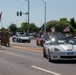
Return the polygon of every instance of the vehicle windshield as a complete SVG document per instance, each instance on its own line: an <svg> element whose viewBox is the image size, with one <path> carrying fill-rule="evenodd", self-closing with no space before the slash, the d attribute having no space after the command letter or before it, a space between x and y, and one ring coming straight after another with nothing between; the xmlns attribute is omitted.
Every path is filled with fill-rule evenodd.
<svg viewBox="0 0 76 75"><path fill-rule="evenodd" d="M25 34L19 34L19 36L24 37L28 36Z"/></svg>
<svg viewBox="0 0 76 75"><path fill-rule="evenodd" d="M72 38L68 39L70 38L65 39L67 38L52 38L51 40L52 44L69 44L76 45L76 43L75 39Z"/></svg>

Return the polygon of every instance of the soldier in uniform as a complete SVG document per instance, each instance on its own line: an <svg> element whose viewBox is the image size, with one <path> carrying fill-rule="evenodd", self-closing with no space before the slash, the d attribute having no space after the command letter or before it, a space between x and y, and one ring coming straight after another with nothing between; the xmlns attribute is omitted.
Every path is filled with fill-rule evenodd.
<svg viewBox="0 0 76 75"><path fill-rule="evenodd" d="M6 29L5 32L4 37L5 35L4 41L4 45L10 47L10 35L8 29Z"/></svg>
<svg viewBox="0 0 76 75"><path fill-rule="evenodd" d="M1 44L1 30L0 32L0 46Z"/></svg>
<svg viewBox="0 0 76 75"><path fill-rule="evenodd" d="M0 39L1 37L1 45L4 45L4 32L3 29L0 33L0 37L1 35Z"/></svg>

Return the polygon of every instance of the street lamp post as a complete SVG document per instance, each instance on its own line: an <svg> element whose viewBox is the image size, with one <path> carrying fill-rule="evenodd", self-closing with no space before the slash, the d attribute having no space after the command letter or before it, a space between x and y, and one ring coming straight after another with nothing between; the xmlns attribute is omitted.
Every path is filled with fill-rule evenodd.
<svg viewBox="0 0 76 75"><path fill-rule="evenodd" d="M46 2L43 0L42 0L45 5L44 17L44 32L46 32Z"/></svg>
<svg viewBox="0 0 76 75"><path fill-rule="evenodd" d="M24 0L28 2L28 14L27 12L28 16L28 32L27 32L29 36L29 0Z"/></svg>

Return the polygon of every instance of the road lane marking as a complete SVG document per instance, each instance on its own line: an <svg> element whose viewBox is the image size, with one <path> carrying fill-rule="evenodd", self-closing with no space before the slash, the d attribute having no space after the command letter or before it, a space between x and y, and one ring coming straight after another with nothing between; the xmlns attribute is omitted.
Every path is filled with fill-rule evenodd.
<svg viewBox="0 0 76 75"><path fill-rule="evenodd" d="M45 72L50 73L54 75L62 75L55 72L44 69L36 66L30 66L36 69L41 70Z"/></svg>
<svg viewBox="0 0 76 75"><path fill-rule="evenodd" d="M26 50L28 50L36 52L42 52L41 48L40 50L38 49L26 47L16 46L12 46L12 47L21 49Z"/></svg>
<svg viewBox="0 0 76 75"><path fill-rule="evenodd" d="M25 46L24 48L29 48L32 49L32 48L38 50L42 50L42 49L31 47L29 47ZM18 48L22 47L22 48L24 47L20 46L19 46L15 45L17 46L11 46L14 47L20 47Z"/></svg>

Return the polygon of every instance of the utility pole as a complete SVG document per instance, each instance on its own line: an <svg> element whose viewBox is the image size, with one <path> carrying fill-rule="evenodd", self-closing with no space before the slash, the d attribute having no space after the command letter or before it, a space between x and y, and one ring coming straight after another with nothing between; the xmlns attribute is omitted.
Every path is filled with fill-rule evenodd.
<svg viewBox="0 0 76 75"><path fill-rule="evenodd" d="M23 11L17 12L17 16L20 16L18 15L22 16L22 14L24 14L28 15L28 26L27 33L29 36L29 11L30 1L28 0L24 0L28 2L28 12L24 13L21 12Z"/></svg>
<svg viewBox="0 0 76 75"><path fill-rule="evenodd" d="M46 2L43 0L42 0L45 6L44 17L44 31L46 34Z"/></svg>
<svg viewBox="0 0 76 75"><path fill-rule="evenodd" d="M27 32L29 36L29 7L30 5L29 0L24 0L28 2L28 14L27 12L28 16L28 31Z"/></svg>

